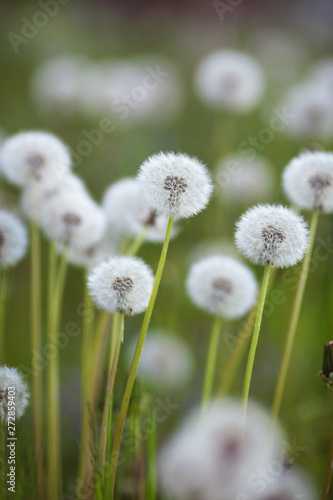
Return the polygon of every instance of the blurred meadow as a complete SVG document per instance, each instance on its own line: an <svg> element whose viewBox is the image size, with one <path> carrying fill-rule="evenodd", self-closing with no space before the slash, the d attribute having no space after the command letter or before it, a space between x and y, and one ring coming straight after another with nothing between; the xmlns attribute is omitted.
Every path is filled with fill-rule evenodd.
<svg viewBox="0 0 333 500"><path fill-rule="evenodd" d="M100 203L107 187L123 177L135 177L139 167L147 157L160 151L184 152L201 160L210 170L214 183L214 192L208 207L196 217L179 222L180 233L172 240L150 327L172 332L186 341L194 357L194 370L189 384L175 390L149 389L155 402L168 399L177 407L167 419L157 425L157 442L160 447L200 400L212 318L192 303L186 292L185 282L191 265L200 257L218 252L242 259L234 244L235 222L248 207L259 202L289 204L282 190L281 173L289 161L305 149L312 148L328 151L333 150L333 125L321 124L321 113L329 113L333 124L333 5L328 1L265 2L261 1L225 2L229 7L223 14L218 2L190 1L54 1L59 9L40 27L29 26L44 1L5 2L1 9L0 33L1 87L1 140L22 131L39 130L55 134L70 148L74 164L74 173L83 179L95 201ZM320 219L307 286L280 415L290 447L295 446L294 460L320 489L327 460L333 413L332 399L317 374L322 368L324 344L333 339L333 225L332 216L323 214ZM208 54L221 49L237 50L251 55L261 67L266 82L263 96L255 107L244 113L210 106L200 98L194 82L198 65ZM251 388L251 399L270 409L301 264L277 271L267 298ZM63 495L73 493L77 475L81 413L80 390L81 335L76 335L60 352ZM10 273L2 363L21 369L30 385L30 268L28 255ZM312 82L318 62L330 59L331 81L326 104L320 103L308 112L295 104L286 123L273 119L282 115L291 88ZM251 195L253 184L248 177L240 197L229 189L239 172L227 166L218 176L217 165L234 152L256 163L261 157L268 161L270 189ZM18 460L22 477L14 498L37 499L36 482L32 466L32 406L17 426L19 434ZM68 272L60 331L71 321L82 329L85 276L82 268L70 265ZM126 318L125 335L116 382L115 411L119 407L130 364L125 353L135 341L141 326L142 315ZM224 322L219 344L216 380L217 386L234 349L237 336L245 319ZM122 113L113 105L117 95L143 85L143 78L160 68L156 86L123 106ZM20 207L20 191L1 178L0 205L25 218ZM138 255L156 271L162 244L145 242ZM102 74L131 65L110 93L103 95ZM248 347L229 393L236 398L240 397ZM42 276L47 274L47 241L42 241ZM251 266L259 283L262 279L262 267ZM47 74L45 67L58 59L58 66ZM42 299L45 313L47 285L44 280ZM118 498L138 498L125 493ZM46 343L44 314L43 342ZM120 464L120 475L126 470Z"/></svg>

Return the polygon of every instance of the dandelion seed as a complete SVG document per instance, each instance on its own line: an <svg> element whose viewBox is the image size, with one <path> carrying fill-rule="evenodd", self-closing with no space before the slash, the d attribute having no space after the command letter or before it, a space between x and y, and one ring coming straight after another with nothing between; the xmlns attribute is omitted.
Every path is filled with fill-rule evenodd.
<svg viewBox="0 0 333 500"><path fill-rule="evenodd" d="M235 236L236 244L240 252L244 254L252 263L265 265L269 264L276 267L288 267L294 265L303 258L308 246L308 231L307 226L303 218L299 216L292 210L279 205L258 205L248 210L241 218L237 224Z"/></svg>
<svg viewBox="0 0 333 500"><path fill-rule="evenodd" d="M40 182L49 176L56 175L60 178L65 174L69 172L71 168L71 160L69 152L66 146L54 135L42 132L23 132L9 138L5 142L0 153L0 163L3 174L9 181L20 186L25 187L31 181Z"/></svg>
<svg viewBox="0 0 333 500"><path fill-rule="evenodd" d="M321 152L306 152L295 158L288 164L283 174L283 186L286 194L289 200L298 207L307 210L317 210L322 212L329 213L333 211L333 154Z"/></svg>
<svg viewBox="0 0 333 500"><path fill-rule="evenodd" d="M88 278L88 287L91 295L97 306L104 309L109 313L122 312L129 315L141 313L147 308L150 296L152 291L154 278L151 269L140 259L132 257L113 257L107 262L102 263L92 270Z"/></svg>
<svg viewBox="0 0 333 500"><path fill-rule="evenodd" d="M0 366L0 419L4 421L8 421L8 411L15 409L15 417L20 418L24 413L29 401L29 395L28 388L20 372L15 368L11 368L6 366ZM14 401L14 405L10 405L10 401Z"/></svg>
<svg viewBox="0 0 333 500"><path fill-rule="evenodd" d="M144 203L139 193L139 187L137 179L125 178L110 186L104 195L103 204L104 211L106 215L108 230L113 235L137 237L146 227L146 240L156 242L162 242L164 239L168 222L168 218L164 215L158 215L147 207ZM172 236L176 235L177 229L173 228Z"/></svg>
<svg viewBox="0 0 333 500"><path fill-rule="evenodd" d="M175 219L186 218L196 214L205 208L208 203L213 188L210 176L206 167L197 160L184 154L164 153L159 153L148 158L141 167L138 176L138 181L141 195L148 207L159 215L163 215L167 217L174 215Z"/></svg>
<svg viewBox="0 0 333 500"><path fill-rule="evenodd" d="M242 316L248 312L254 304L257 296L257 284L253 274L246 266L232 257L218 256L213 256L204 259L193 265L187 279L187 292L195 304L201 308L215 315L222 316L229 319L236 318Z"/></svg>
<svg viewBox="0 0 333 500"><path fill-rule="evenodd" d="M263 73L258 63L251 57L244 53L228 50L220 50L211 54L200 63L197 69L195 77L195 87L198 94L201 99L211 106L243 112L247 111L254 107L262 97L264 90L264 80Z"/></svg>
<svg viewBox="0 0 333 500"><path fill-rule="evenodd" d="M22 259L26 253L28 241L27 232L24 226L16 216L4 210L0 210L0 267L12 266Z"/></svg>

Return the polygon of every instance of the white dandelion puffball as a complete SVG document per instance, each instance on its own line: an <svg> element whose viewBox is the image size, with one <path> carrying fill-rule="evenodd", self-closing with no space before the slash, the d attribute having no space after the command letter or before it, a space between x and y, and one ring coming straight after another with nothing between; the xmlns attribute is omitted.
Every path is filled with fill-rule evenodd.
<svg viewBox="0 0 333 500"><path fill-rule="evenodd" d="M168 222L168 218L164 215L157 215L145 205L140 195L138 181L133 178L124 178L109 187L105 193L102 205L106 216L108 230L112 234L116 234L122 237L128 236L132 237L136 237L146 228L147 232L144 239L154 242L160 242L164 240ZM173 229L174 236L177 229Z"/></svg>
<svg viewBox="0 0 333 500"><path fill-rule="evenodd" d="M266 158L258 156L252 161L247 159L240 154L232 154L222 159L216 166L215 184L219 189L221 195L221 199L225 199L229 202L234 203L240 203L244 204L253 202L264 201L271 196L273 190L275 178L272 166Z"/></svg>
<svg viewBox="0 0 333 500"><path fill-rule="evenodd" d="M215 315L224 317L228 319L232 319L240 317L247 313L255 303L257 294L257 283L251 270L246 266L232 257L222 256L217 255L209 257L203 259L193 265L189 273L186 284L188 293L193 302L199 307Z"/></svg>
<svg viewBox="0 0 333 500"><path fill-rule="evenodd" d="M50 175L45 179L40 182L30 182L23 191L21 199L21 207L24 213L27 217L36 221L40 221L44 206L52 197L66 192L73 195L80 192L84 194L88 194L87 190L83 181L75 175L70 172L59 178L56 174Z"/></svg>
<svg viewBox="0 0 333 500"><path fill-rule="evenodd" d="M104 262L93 269L88 278L88 286L90 294L97 306L103 309L110 313L121 312L130 315L141 313L147 308L153 287L154 277L151 270L141 259L133 257L112 257L108 262Z"/></svg>
<svg viewBox="0 0 333 500"><path fill-rule="evenodd" d="M318 139L326 140L330 139L333 133L333 105L331 96L326 87L319 83L311 83L306 82L292 87L288 92L281 106L288 110L290 118L285 122L285 131L294 137L311 140Z"/></svg>
<svg viewBox="0 0 333 500"><path fill-rule="evenodd" d="M281 437L278 431L276 435L276 445L271 446L269 437L270 423L268 415L260 408L250 403L248 410L246 427L244 431L241 403L230 400L225 400L211 405L201 417L196 413L187 418L181 428L160 453L158 464L159 477L162 491L174 498L181 500L192 500L196 498L203 500L225 500L236 499L248 483L248 478L260 468L270 463L279 456Z"/></svg>
<svg viewBox="0 0 333 500"><path fill-rule="evenodd" d="M5 210L0 210L0 267L5 267L14 265L23 258L26 252L28 243L28 238L26 228L16 216Z"/></svg>
<svg viewBox="0 0 333 500"><path fill-rule="evenodd" d="M269 264L273 266L283 268L295 265L298 261L302 260L308 247L308 230L307 225L303 218L295 213L292 209L287 208L280 205L258 205L251 208L241 217L236 226L235 240L239 251L255 264L260 264L264 265Z"/></svg>
<svg viewBox="0 0 333 500"><path fill-rule="evenodd" d="M201 99L211 106L242 112L245 112L256 106L263 95L265 85L263 73L258 63L250 56L244 53L230 50L219 50L206 57L198 66L195 77L195 85L197 93Z"/></svg>
<svg viewBox="0 0 333 500"><path fill-rule="evenodd" d="M103 237L94 244L89 247L85 248L71 247L68 249L67 258L70 263L76 266L80 267L84 267L91 271L95 267L103 262L108 262L111 258L119 253L119 245L117 240L112 241L112 238L107 238L107 234L104 234Z"/></svg>
<svg viewBox="0 0 333 500"><path fill-rule="evenodd" d="M71 160L69 152L67 148L60 139L49 133L32 131L34 132L22 132L7 139L0 151L0 165L3 175L11 182L17 185L24 187L31 181L40 181L51 174L56 175L60 178L65 174L69 172L71 168Z"/></svg>
<svg viewBox="0 0 333 500"><path fill-rule="evenodd" d="M193 356L187 344L179 337L171 333L160 330L149 330L142 353L138 369L138 374L146 386L154 388L171 390L183 387L189 382L193 372ZM128 361L131 362L136 344L129 351Z"/></svg>
<svg viewBox="0 0 333 500"><path fill-rule="evenodd" d="M283 173L283 185L287 198L295 205L300 208L307 210L318 210L327 213L333 212L333 154L322 152L306 152L295 158L288 164Z"/></svg>
<svg viewBox="0 0 333 500"><path fill-rule="evenodd" d="M8 412L12 412L15 408L14 415L16 418L20 418L24 413L29 401L29 395L28 388L20 372L15 368L11 368L6 366L0 366L0 419L4 421L8 421ZM14 405L11 403L14 402Z"/></svg>
<svg viewBox="0 0 333 500"><path fill-rule="evenodd" d="M68 190L62 191L47 199L44 204L40 219L40 224L47 238L54 241L60 251L65 247L71 248L84 249L89 248L99 241L103 236L106 228L106 222L104 213L100 207L84 192L79 189L77 190Z"/></svg>
<svg viewBox="0 0 333 500"><path fill-rule="evenodd" d="M171 152L169 153L159 153L148 158L142 165L139 170L138 179L140 192L148 207L159 215L169 216L173 215L176 219L187 218L196 214L205 208L209 201L213 188L210 175L206 167L195 158L191 158L185 154L175 154Z"/></svg>
<svg viewBox="0 0 333 500"><path fill-rule="evenodd" d="M265 487L259 487L260 492L258 494L258 483L253 482L251 487L249 484L247 489L244 493L246 498L250 498L254 500L317 500L318 496L318 493L309 479L305 474L293 468L289 471L284 471L280 469L280 475L278 463L273 465L276 471L274 475L274 479L268 483L265 482Z"/></svg>

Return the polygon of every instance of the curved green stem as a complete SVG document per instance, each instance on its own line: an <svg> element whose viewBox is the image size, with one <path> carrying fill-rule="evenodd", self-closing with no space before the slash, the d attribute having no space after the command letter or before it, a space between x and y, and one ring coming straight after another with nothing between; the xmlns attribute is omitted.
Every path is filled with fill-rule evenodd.
<svg viewBox="0 0 333 500"><path fill-rule="evenodd" d="M242 400L244 408L244 414L246 418L246 415L250 387L254 363L255 356L258 343L259 336L263 313L265 301L269 280L271 269L271 265L266 263L264 275L261 288L260 293L258 300L258 304L255 323L248 359L246 369L243 387L242 396Z"/></svg>
<svg viewBox="0 0 333 500"><path fill-rule="evenodd" d="M122 435L132 392L135 380L139 362L145 339L155 303L159 287L165 264L167 252L168 250L174 217L175 216L170 216L163 246L150 299L145 315L134 355L128 378L115 431L115 434L112 453L112 467L110 483L111 485L111 500L114 496L115 482Z"/></svg>
<svg viewBox="0 0 333 500"><path fill-rule="evenodd" d="M315 238L319 215L318 211L314 211L312 217L310 228L309 247L306 255L303 261L301 272L295 297L291 317L287 334L285 346L281 364L273 402L271 418L274 426L278 418L285 386L289 366L300 314L305 289L308 275Z"/></svg>
<svg viewBox="0 0 333 500"><path fill-rule="evenodd" d="M214 321L211 335L207 358L206 364L206 368L204 384L202 398L202 409L204 410L211 399L213 384L217 358L218 347L221 329L222 323L222 317L217 316Z"/></svg>

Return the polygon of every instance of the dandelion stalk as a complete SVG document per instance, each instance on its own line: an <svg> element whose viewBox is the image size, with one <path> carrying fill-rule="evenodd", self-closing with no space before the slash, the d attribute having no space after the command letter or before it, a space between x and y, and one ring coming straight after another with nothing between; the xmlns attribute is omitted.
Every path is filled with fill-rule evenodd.
<svg viewBox="0 0 333 500"><path fill-rule="evenodd" d="M108 429L108 421L109 411L112 400L114 385L116 376L116 372L118 364L121 345L122 344L124 324L124 312L117 314L119 320L114 324L117 326L117 330L115 348L110 366L108 377L107 387L105 399L100 440L100 461L103 468L104 468L106 450Z"/></svg>
<svg viewBox="0 0 333 500"><path fill-rule="evenodd" d="M213 386L214 376L216 368L217 354L220 335L222 323L222 319L220 316L216 316L213 325L210 341L206 364L205 378L204 383L202 398L202 409L204 410L211 398Z"/></svg>
<svg viewBox="0 0 333 500"><path fill-rule="evenodd" d="M60 411L59 402L60 392L59 369L59 356L57 344L57 336L59 327L63 292L64 288L67 265L67 251L63 252L58 270L57 267L57 261L56 248L52 242L50 245L49 270L48 313L48 338L53 350L48 363L48 389L47 393L48 415L48 455L47 496L48 500L58 500L60 493L61 477L60 456L61 458L60 445L61 436L60 431Z"/></svg>
<svg viewBox="0 0 333 500"><path fill-rule="evenodd" d="M84 401L85 397L84 391L87 386L87 381L90 375L89 364L88 359L90 358L91 348L93 329L93 321L89 317L89 311L94 309L93 302L88 292L87 286L85 284L84 291L84 307L83 318L82 339L81 370L83 383L82 392L82 396Z"/></svg>
<svg viewBox="0 0 333 500"><path fill-rule="evenodd" d="M31 351L40 354L42 341L41 336L41 246L39 229L36 223L32 220L31 227ZM32 393L34 432L35 453L37 462L37 471L39 498L43 499L43 466L41 452L42 454L42 377L41 370L35 369L32 365L33 370L32 387Z"/></svg>
<svg viewBox="0 0 333 500"><path fill-rule="evenodd" d="M147 468L146 491L146 500L156 500L157 486L157 476L156 455L156 451L157 447L156 442L156 424L154 418L154 411L152 403L150 401L149 406L149 417L154 423L153 429L148 433L147 440Z"/></svg>
<svg viewBox="0 0 333 500"><path fill-rule="evenodd" d="M114 499L114 494L117 466L120 450L121 440L130 400L134 384L140 358L155 303L160 283L164 268L170 240L174 217L172 214L169 219L165 238L157 270L152 293L150 299L145 315L134 355L128 378L116 427L112 453L112 459L113 467L111 473L111 499Z"/></svg>
<svg viewBox="0 0 333 500"><path fill-rule="evenodd" d="M141 248L145 241L148 229L148 226L145 226L141 232L139 234L129 246L126 251L125 254L127 256L132 256L137 255L137 254Z"/></svg>
<svg viewBox="0 0 333 500"><path fill-rule="evenodd" d="M330 488L332 479L333 471L333 432L330 447L329 454L326 471L323 485L321 493L320 500L324 500L328 499L328 495Z"/></svg>
<svg viewBox="0 0 333 500"><path fill-rule="evenodd" d="M246 415L250 387L254 363L255 356L258 343L264 307L265 301L269 280L271 269L271 264L266 264L261 288L258 300L258 304L255 323L248 359L246 369L242 393L242 400L244 408L244 414Z"/></svg>
<svg viewBox="0 0 333 500"><path fill-rule="evenodd" d="M306 255L303 261L302 267L294 302L283 355L277 383L272 408L272 420L274 426L278 418L286 382L287 375L295 338L301 310L304 293L308 276L312 253L318 221L319 215L318 211L314 211L312 217L310 228L309 245Z"/></svg>
<svg viewBox="0 0 333 500"><path fill-rule="evenodd" d="M0 272L0 364L3 364L5 361L5 350L4 337L5 315L6 298L7 292L7 276L8 272L4 267Z"/></svg>

